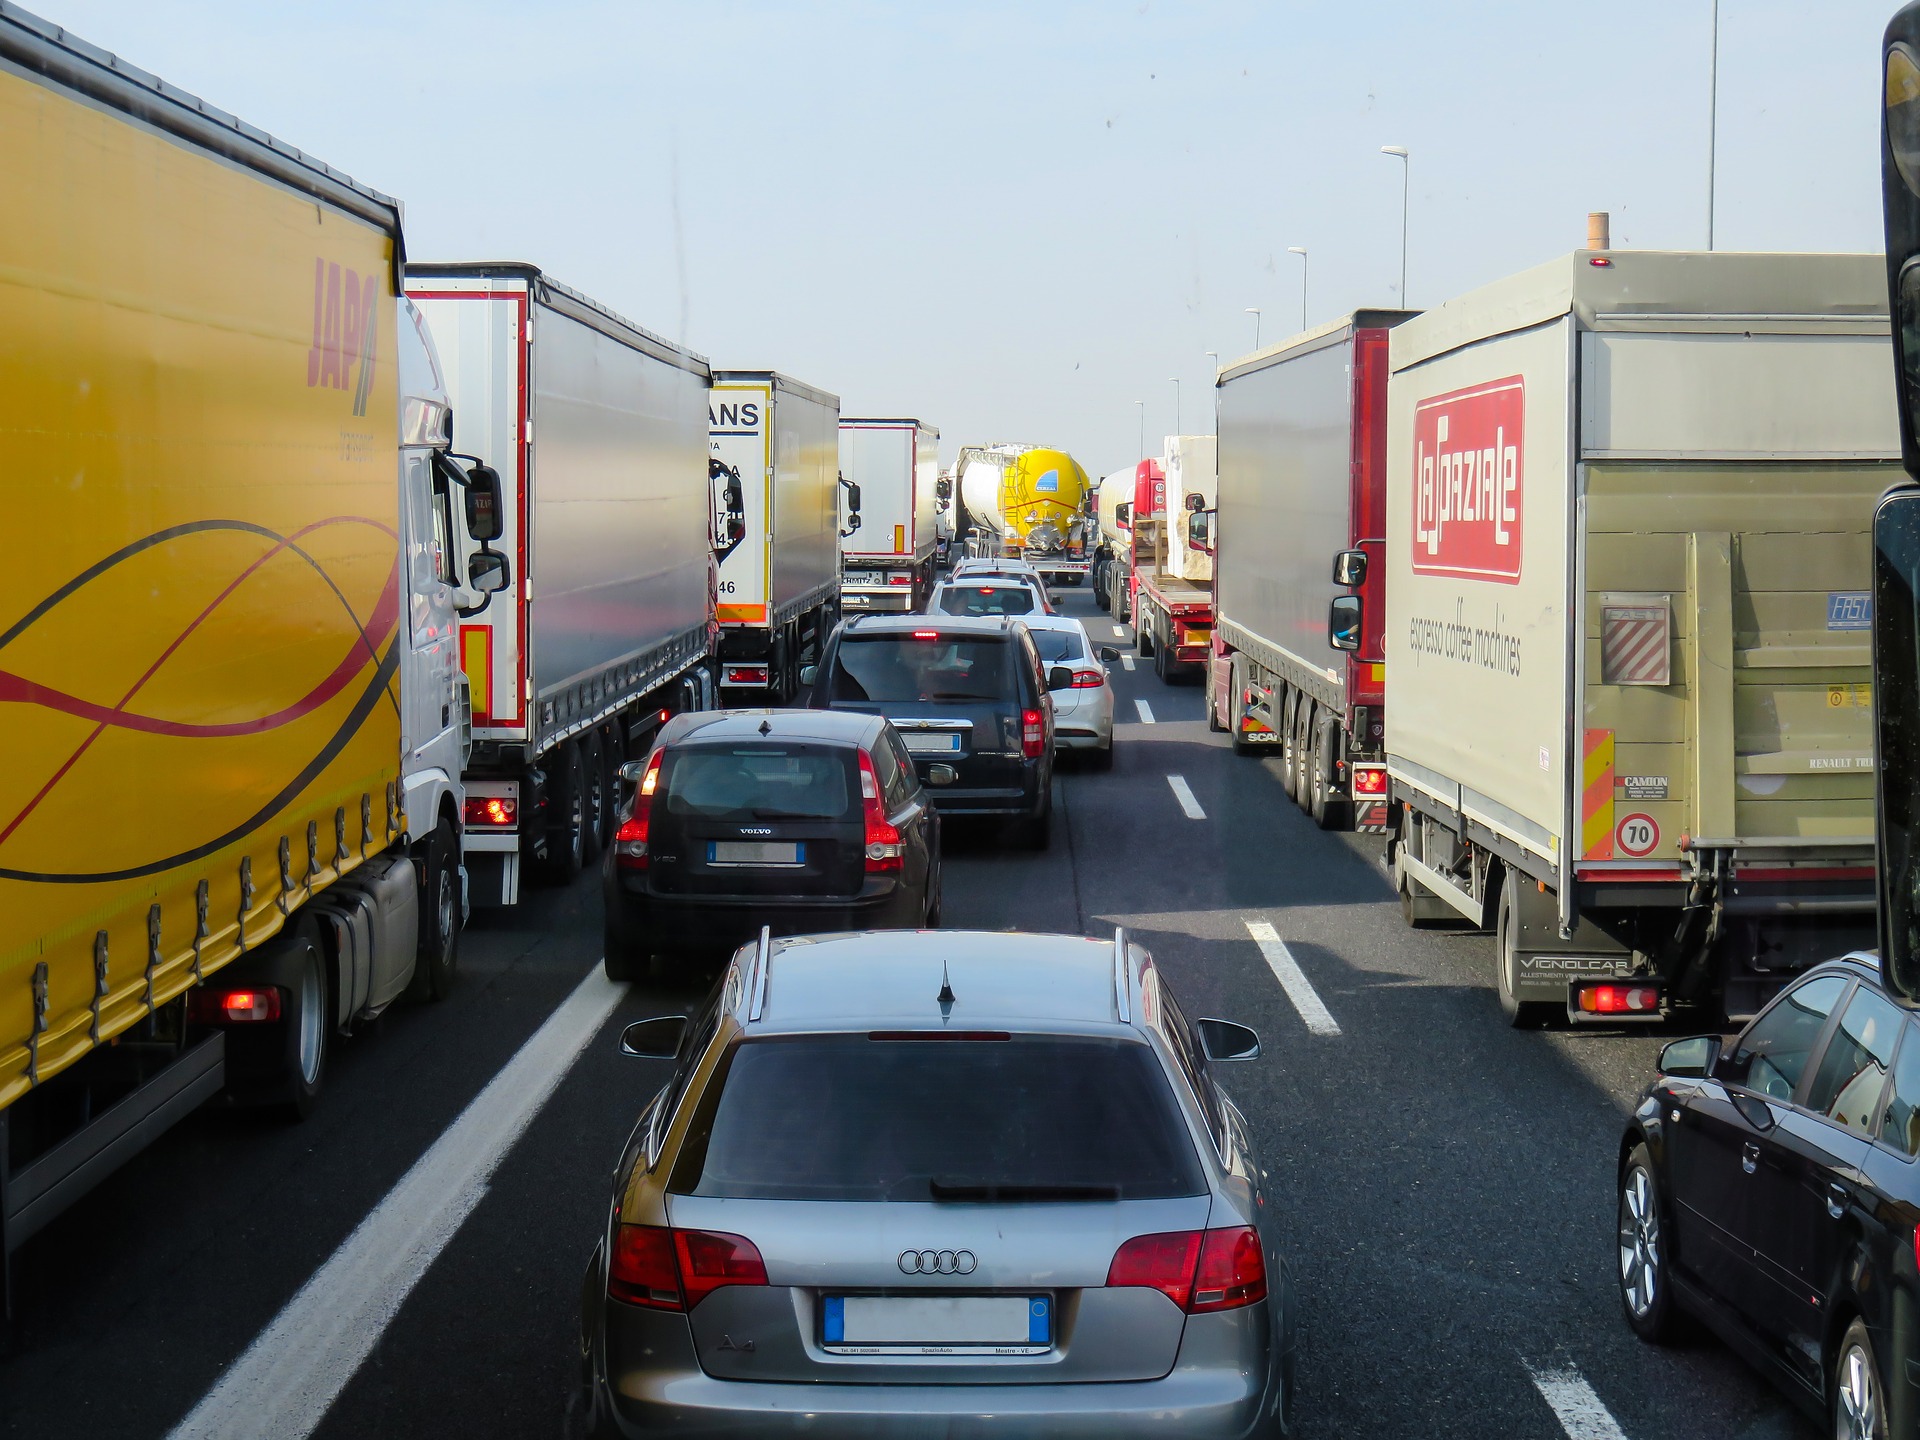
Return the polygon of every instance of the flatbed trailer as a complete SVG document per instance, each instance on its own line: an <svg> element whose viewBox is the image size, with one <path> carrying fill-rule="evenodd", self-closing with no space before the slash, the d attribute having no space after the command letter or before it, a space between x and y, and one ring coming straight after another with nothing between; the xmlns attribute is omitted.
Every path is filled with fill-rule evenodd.
<svg viewBox="0 0 1920 1440"><path fill-rule="evenodd" d="M1217 472L1215 436L1168 436L1158 476L1143 465L1136 478L1131 549L1130 607L1139 654L1153 659L1156 672L1165 683L1203 671L1212 652L1214 612L1212 587L1213 559L1210 538L1194 532L1194 517L1210 517L1215 511Z"/></svg>

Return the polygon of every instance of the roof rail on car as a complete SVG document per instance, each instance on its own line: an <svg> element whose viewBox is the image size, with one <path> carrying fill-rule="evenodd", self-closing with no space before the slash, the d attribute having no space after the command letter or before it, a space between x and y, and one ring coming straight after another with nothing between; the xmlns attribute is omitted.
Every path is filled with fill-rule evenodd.
<svg viewBox="0 0 1920 1440"><path fill-rule="evenodd" d="M753 1024L761 1019L768 987L770 964L771 941L770 926L763 925L757 943L754 969L750 983L750 1000L747 1021Z"/></svg>
<svg viewBox="0 0 1920 1440"><path fill-rule="evenodd" d="M1132 1024L1132 1011L1130 993L1130 980L1127 962L1128 940L1124 926L1116 928L1114 938L1114 976L1116 1016L1122 1024Z"/></svg>

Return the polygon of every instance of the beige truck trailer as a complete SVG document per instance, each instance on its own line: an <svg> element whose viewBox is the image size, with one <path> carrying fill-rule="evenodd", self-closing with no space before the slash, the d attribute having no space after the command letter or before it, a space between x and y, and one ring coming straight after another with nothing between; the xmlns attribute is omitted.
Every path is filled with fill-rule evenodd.
<svg viewBox="0 0 1920 1440"><path fill-rule="evenodd" d="M1711 1005L1747 1015L1797 968L1871 938L1874 918L1869 536L1875 501L1900 472L1883 271L1878 256L1583 251L1488 286L1392 331L1388 438L1386 658L1395 700L1385 733L1392 799L1388 854L1410 923L1462 916L1497 935L1497 989L1509 1020L1622 1020Z"/></svg>

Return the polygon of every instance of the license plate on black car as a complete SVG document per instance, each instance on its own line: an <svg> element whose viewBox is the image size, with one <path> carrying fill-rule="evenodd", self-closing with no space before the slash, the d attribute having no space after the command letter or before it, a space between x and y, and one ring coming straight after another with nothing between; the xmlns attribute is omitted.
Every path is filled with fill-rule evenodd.
<svg viewBox="0 0 1920 1440"><path fill-rule="evenodd" d="M909 752L924 753L952 753L961 749L961 736L952 732L919 732L908 730L901 733Z"/></svg>
<svg viewBox="0 0 1920 1440"><path fill-rule="evenodd" d="M707 860L710 865L733 866L796 866L804 863L804 846L796 842L709 842Z"/></svg>

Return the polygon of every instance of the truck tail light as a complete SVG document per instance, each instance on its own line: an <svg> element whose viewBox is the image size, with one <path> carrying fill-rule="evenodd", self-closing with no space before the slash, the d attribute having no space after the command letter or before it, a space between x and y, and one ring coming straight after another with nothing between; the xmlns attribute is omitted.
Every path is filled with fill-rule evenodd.
<svg viewBox="0 0 1920 1440"><path fill-rule="evenodd" d="M1355 764L1352 771L1352 788L1355 798L1382 799L1387 795L1387 772L1384 766Z"/></svg>
<svg viewBox="0 0 1920 1440"><path fill-rule="evenodd" d="M469 795L464 799L463 812L465 827L480 829L495 829L513 827L517 822L517 798L510 796L481 796Z"/></svg>
<svg viewBox="0 0 1920 1440"><path fill-rule="evenodd" d="M1202 1231L1174 1232L1137 1236L1122 1244L1110 1265L1107 1286L1140 1286L1158 1289L1187 1313L1204 1313L1243 1307L1263 1301L1267 1293L1263 1253L1257 1232L1252 1227L1243 1226Z"/></svg>
<svg viewBox="0 0 1920 1440"><path fill-rule="evenodd" d="M730 663L723 666L721 684L729 686L764 686L768 684L769 666L764 663Z"/></svg>
<svg viewBox="0 0 1920 1440"><path fill-rule="evenodd" d="M885 814L875 770L868 755L863 751L859 756L865 832L865 871L870 874L896 872L903 868L904 845L899 829L890 823Z"/></svg>
<svg viewBox="0 0 1920 1440"><path fill-rule="evenodd" d="M911 573L896 573L889 576L887 583L891 586L912 586L914 578Z"/></svg>
<svg viewBox="0 0 1920 1440"><path fill-rule="evenodd" d="M1045 736L1044 717L1038 709L1023 709L1022 714L1022 753L1025 758L1039 758L1044 754Z"/></svg>
<svg viewBox="0 0 1920 1440"><path fill-rule="evenodd" d="M278 1021L282 1015L281 991L276 986L224 987L215 985L202 987L189 992L188 1017L193 1023L219 1025Z"/></svg>
<svg viewBox="0 0 1920 1440"><path fill-rule="evenodd" d="M1660 1008L1660 992L1658 986L1642 985L1597 984L1579 987L1576 1004L1583 1013L1594 1014L1656 1015Z"/></svg>
<svg viewBox="0 0 1920 1440"><path fill-rule="evenodd" d="M715 1290L730 1285L764 1285L768 1284L763 1258L753 1242L733 1234L620 1223L616 1229L608 1270L609 1297L655 1310L690 1311Z"/></svg>
<svg viewBox="0 0 1920 1440"><path fill-rule="evenodd" d="M651 808L656 790L662 755L657 749L650 757L642 780L635 794L630 816L622 822L615 835L614 852L616 865L621 869L643 870L649 867L648 844Z"/></svg>

